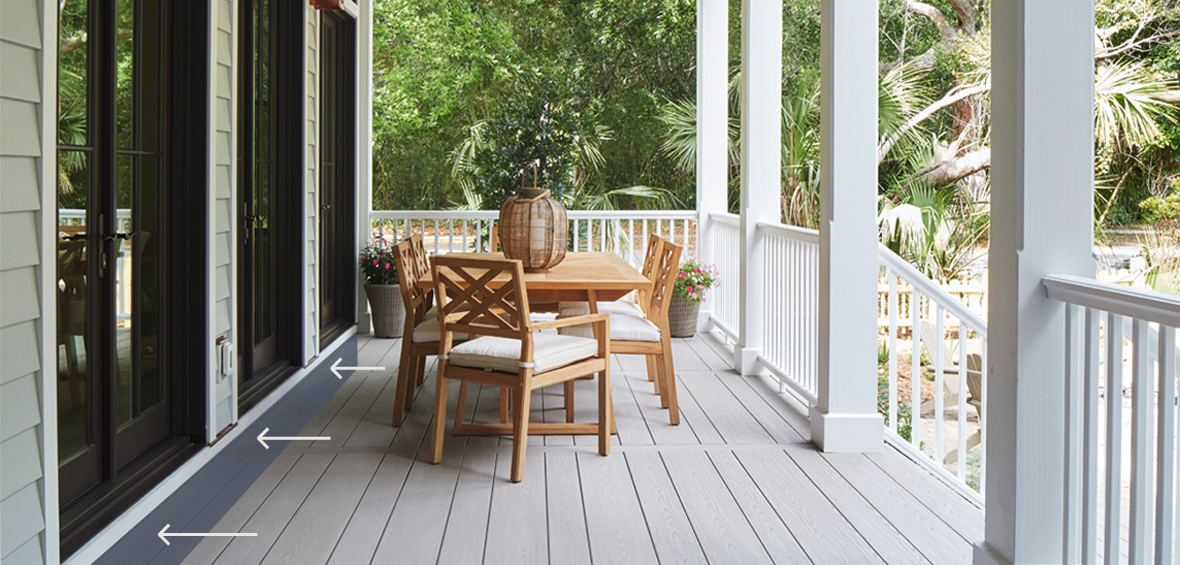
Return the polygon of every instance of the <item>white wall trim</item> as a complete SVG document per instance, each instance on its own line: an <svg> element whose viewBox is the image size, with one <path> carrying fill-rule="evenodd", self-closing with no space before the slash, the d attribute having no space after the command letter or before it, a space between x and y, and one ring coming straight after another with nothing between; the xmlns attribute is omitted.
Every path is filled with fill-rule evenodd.
<svg viewBox="0 0 1180 565"><path fill-rule="evenodd" d="M315 21L315 32L312 36L313 45L305 45L303 51L305 80L306 74L314 63L315 79L312 92L305 94L305 103L308 98L314 101L312 111L314 127L312 134L314 151L311 156L311 162L304 165L304 174L313 169L312 180L312 200L308 204L306 196L306 186L303 194L305 205L310 204L313 218L310 237L305 237L303 248L307 250L309 240L313 243L311 252L315 260L305 257L303 270L304 282L302 297L306 300L310 289L314 288L314 303L312 307L315 314L314 321L305 310L304 321L304 339L311 335L312 341L312 350L304 354L304 364L320 354L320 345L321 289L317 276L313 286L312 274L307 267L314 264L316 276L322 268L317 251L321 243L319 230L320 222L320 209L319 205L320 190L319 163L321 147L321 77L322 73L321 60L322 15L319 11L310 7L306 8L311 11L311 19L305 23L305 36L307 24ZM308 59L308 47L314 47L316 60L312 61ZM304 124L306 129L307 121L305 116ZM304 218L305 222L307 218L306 212Z"/></svg>
<svg viewBox="0 0 1180 565"><path fill-rule="evenodd" d="M214 457L242 435L255 422L301 381L313 372L329 355L322 355L306 367L298 370L239 420L239 425L223 436L219 442L195 455L89 541L66 561L64 565L80 565L92 563L100 557L157 507L162 503ZM355 328L350 328L324 350L330 354L356 335Z"/></svg>
<svg viewBox="0 0 1180 565"><path fill-rule="evenodd" d="M356 205L357 225L357 245L354 249L354 257L359 256L359 250L368 243L371 223L369 219L372 208L372 65L373 26L372 1L365 1L360 7L360 15L357 28L356 89L358 100L356 107L357 145L356 149L357 167L356 181L357 197ZM357 270L356 323L358 333L367 333L371 330L366 296L364 292L364 277L359 268L359 263L353 262L353 268Z"/></svg>
<svg viewBox="0 0 1180 565"><path fill-rule="evenodd" d="M44 518L43 546L46 563L59 563L60 550L57 403L56 273L57 209L56 186L57 170L57 68L58 4L51 0L42 0L42 47L39 53L41 68L41 104L40 108L41 150L40 174L41 202L41 252L39 272L41 297L39 326L41 342L40 398L41 410L40 436L42 465L42 487L41 494Z"/></svg>
<svg viewBox="0 0 1180 565"><path fill-rule="evenodd" d="M206 314L207 333L205 343L207 368L203 376L206 381L206 444L212 444L216 438L216 379L218 369L217 352L213 344L216 339L216 216L217 197L215 185L217 169L216 158L216 84L218 19L217 18L218 2L209 2L208 51L206 102L207 112L205 130L208 135L206 151L207 183L207 202L206 235L207 249L205 278L207 287ZM234 216L231 208L231 224Z"/></svg>

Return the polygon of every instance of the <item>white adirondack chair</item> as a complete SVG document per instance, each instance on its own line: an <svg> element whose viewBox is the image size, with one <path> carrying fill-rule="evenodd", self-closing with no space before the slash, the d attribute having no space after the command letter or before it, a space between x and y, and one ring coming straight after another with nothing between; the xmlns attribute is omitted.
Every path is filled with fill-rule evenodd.
<svg viewBox="0 0 1180 565"><path fill-rule="evenodd" d="M943 407L957 404L959 395L958 356L957 351L940 336L936 336L936 330L933 323L924 319L919 321L919 336L933 364L935 351L941 350L943 393ZM920 403L920 414L926 414L934 411L936 406L935 397ZM914 376L915 386L917 386L917 380L922 376Z"/></svg>

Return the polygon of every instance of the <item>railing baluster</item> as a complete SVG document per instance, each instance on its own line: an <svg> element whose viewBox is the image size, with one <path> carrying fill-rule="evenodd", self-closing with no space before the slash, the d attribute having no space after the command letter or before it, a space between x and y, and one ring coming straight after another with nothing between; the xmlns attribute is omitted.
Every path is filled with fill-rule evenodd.
<svg viewBox="0 0 1180 565"><path fill-rule="evenodd" d="M958 327L959 365L958 378L959 383L958 406L958 416L956 473L961 481L966 481L966 467L967 451L966 440L967 436L966 427L967 398L969 393L968 378L966 328L964 320L959 320Z"/></svg>
<svg viewBox="0 0 1180 565"><path fill-rule="evenodd" d="M886 346L889 350L888 415L890 430L896 433L898 428L897 417L898 400L897 395L897 358L895 354L897 350L897 281L891 270L886 266L885 271L889 286L888 301L887 305L889 322L889 333Z"/></svg>
<svg viewBox="0 0 1180 565"><path fill-rule="evenodd" d="M935 437L934 442L935 461L942 465L945 461L945 455L943 450L944 416L945 403L944 398L945 375L943 375L943 364L942 345L944 338L944 328L943 324L944 314L941 305L936 304L934 308L935 336L936 343L928 344L928 348L935 351L928 351L933 360L935 377L934 396L935 401L934 420ZM964 391L959 391L961 395Z"/></svg>
<svg viewBox="0 0 1180 565"><path fill-rule="evenodd" d="M1084 347L1084 406L1082 415L1083 439L1082 453L1083 465L1082 473L1081 530L1081 564L1086 565L1095 565L1097 557L1099 499L1098 492L1099 428L1100 411L1099 406L1101 372L1101 337L1100 330L1101 314L1090 308L1085 308Z"/></svg>
<svg viewBox="0 0 1180 565"><path fill-rule="evenodd" d="M1151 366L1149 340L1150 327L1146 320L1134 319L1132 334L1132 417L1130 506L1129 527L1129 563L1147 562L1152 507L1149 497L1152 455L1150 435L1153 431L1151 427L1154 392L1154 384L1150 376Z"/></svg>
<svg viewBox="0 0 1180 565"><path fill-rule="evenodd" d="M1076 305L1065 305L1065 365L1064 377L1066 402L1064 407L1065 425L1064 512L1064 530L1065 534L1063 552L1065 563L1077 563L1078 559L1080 526L1074 517L1078 503L1079 482L1075 470L1078 462L1079 424L1080 391L1076 385L1077 381L1080 335L1078 327L1080 310Z"/></svg>
<svg viewBox="0 0 1180 565"><path fill-rule="evenodd" d="M921 342L918 330L920 321L921 301L921 294L911 283L911 298L910 303L912 323L911 328L911 342L912 346L911 367L911 444L920 450L921 424L921 384L922 380L921 367Z"/></svg>
<svg viewBox="0 0 1180 565"><path fill-rule="evenodd" d="M1175 452L1176 420L1176 329L1162 324L1159 328L1158 341L1158 428L1156 432L1157 450L1155 538L1155 563L1161 565L1173 563L1174 538Z"/></svg>
<svg viewBox="0 0 1180 565"><path fill-rule="evenodd" d="M1106 447L1105 506L1105 562L1109 565L1118 565L1120 560L1121 520L1121 471L1122 423L1123 317L1113 313L1108 315L1106 327L1107 340L1106 355L1106 399L1107 416Z"/></svg>

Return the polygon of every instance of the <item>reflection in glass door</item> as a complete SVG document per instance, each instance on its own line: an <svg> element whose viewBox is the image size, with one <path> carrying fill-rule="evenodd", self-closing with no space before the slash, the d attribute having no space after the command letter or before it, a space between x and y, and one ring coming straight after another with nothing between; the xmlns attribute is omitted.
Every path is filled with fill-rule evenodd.
<svg viewBox="0 0 1180 565"><path fill-rule="evenodd" d="M64 506L97 484L115 477L121 468L169 436L167 390L161 371L163 272L162 263L165 132L164 4L158 0L87 1L66 2L60 15L59 100L57 319L59 447L62 502Z"/></svg>

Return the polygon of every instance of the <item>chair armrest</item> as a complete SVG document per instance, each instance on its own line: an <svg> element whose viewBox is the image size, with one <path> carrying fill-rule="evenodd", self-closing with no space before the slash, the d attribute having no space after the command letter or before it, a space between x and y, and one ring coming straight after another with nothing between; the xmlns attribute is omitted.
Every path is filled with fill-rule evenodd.
<svg viewBox="0 0 1180 565"><path fill-rule="evenodd" d="M609 314L603 313L597 314L590 314L565 318L542 322L532 322L529 326L530 331L540 331L559 328L593 323L604 322L609 319Z"/></svg>

